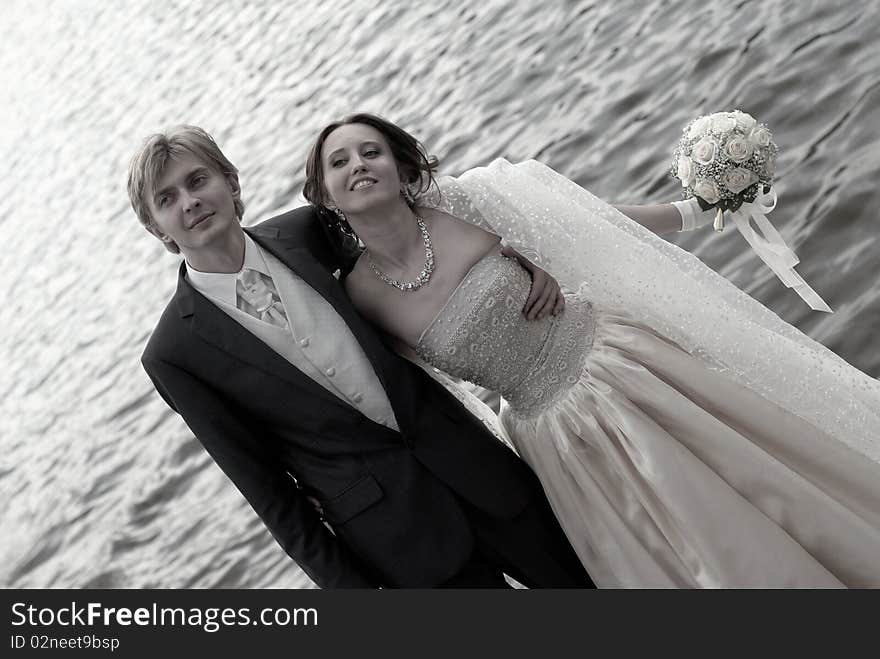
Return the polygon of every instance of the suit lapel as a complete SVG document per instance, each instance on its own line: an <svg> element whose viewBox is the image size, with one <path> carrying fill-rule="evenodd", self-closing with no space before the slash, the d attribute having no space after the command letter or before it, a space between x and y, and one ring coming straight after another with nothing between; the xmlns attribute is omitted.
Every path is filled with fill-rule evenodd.
<svg viewBox="0 0 880 659"><path fill-rule="evenodd" d="M270 374L289 382L329 402L348 407L344 402L306 375L267 345L252 334L192 287L185 279L185 264L181 264L177 293L178 308L182 317L192 317L192 330L200 337L236 358Z"/></svg>
<svg viewBox="0 0 880 659"><path fill-rule="evenodd" d="M291 247L286 250L286 258L278 257L298 274L327 300L349 327L352 333L363 349L381 385L385 391L400 428L405 431L414 421L414 416L418 414L418 406L413 398L415 391L405 383L410 381L404 378L401 368L404 361L383 344L374 328L360 316L349 300L342 286L314 257L309 250L298 247Z"/></svg>
<svg viewBox="0 0 880 659"><path fill-rule="evenodd" d="M355 310L341 285L313 255L309 250L294 241L279 237L271 237L262 232L248 231L252 238L275 256L329 302L348 326L363 349L383 387L390 398L392 394L387 377L388 369L392 367L390 362L393 358L390 352L381 342L376 332ZM277 230L273 229L272 234L277 236Z"/></svg>

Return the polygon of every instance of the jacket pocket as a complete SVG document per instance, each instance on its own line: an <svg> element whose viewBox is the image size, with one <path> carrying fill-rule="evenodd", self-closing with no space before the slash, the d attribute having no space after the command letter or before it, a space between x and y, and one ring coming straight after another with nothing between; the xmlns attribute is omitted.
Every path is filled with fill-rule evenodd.
<svg viewBox="0 0 880 659"><path fill-rule="evenodd" d="M345 489L341 494L322 502L322 507L326 518L332 524L343 524L383 498L383 493L378 483L371 474L367 474Z"/></svg>

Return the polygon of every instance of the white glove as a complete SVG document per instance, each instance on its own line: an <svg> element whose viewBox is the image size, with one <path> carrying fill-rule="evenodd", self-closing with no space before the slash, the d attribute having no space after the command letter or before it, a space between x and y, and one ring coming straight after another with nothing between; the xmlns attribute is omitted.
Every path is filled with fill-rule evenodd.
<svg viewBox="0 0 880 659"><path fill-rule="evenodd" d="M704 211L700 207L698 201L693 197L683 201L675 201L671 203L678 211L682 219L681 227L680 231L690 231L709 224L713 223L716 215L716 210L714 207Z"/></svg>

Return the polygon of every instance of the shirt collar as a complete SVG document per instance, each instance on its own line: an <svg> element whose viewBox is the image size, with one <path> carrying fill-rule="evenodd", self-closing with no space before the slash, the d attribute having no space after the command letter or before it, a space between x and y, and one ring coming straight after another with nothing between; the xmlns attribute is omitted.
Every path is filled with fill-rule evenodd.
<svg viewBox="0 0 880 659"><path fill-rule="evenodd" d="M219 301L232 306L237 306L236 280L244 269L256 270L268 276L270 274L259 246L252 240L248 234L244 233L245 252L242 269L234 273L219 273L198 271L186 262L187 279L193 287L212 301Z"/></svg>

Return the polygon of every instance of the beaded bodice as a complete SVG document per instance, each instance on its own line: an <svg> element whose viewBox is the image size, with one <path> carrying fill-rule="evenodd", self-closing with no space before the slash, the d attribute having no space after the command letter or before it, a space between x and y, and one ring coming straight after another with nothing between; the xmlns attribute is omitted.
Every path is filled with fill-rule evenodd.
<svg viewBox="0 0 880 659"><path fill-rule="evenodd" d="M566 297L565 311L557 316L548 315L542 320L527 320L521 312L531 288L531 275L515 261L502 256L499 249L494 249L474 265L421 336L416 347L417 354L428 363L452 375L500 393L518 416L531 416L544 410L577 381L593 339L594 325L590 303L575 295Z"/></svg>

